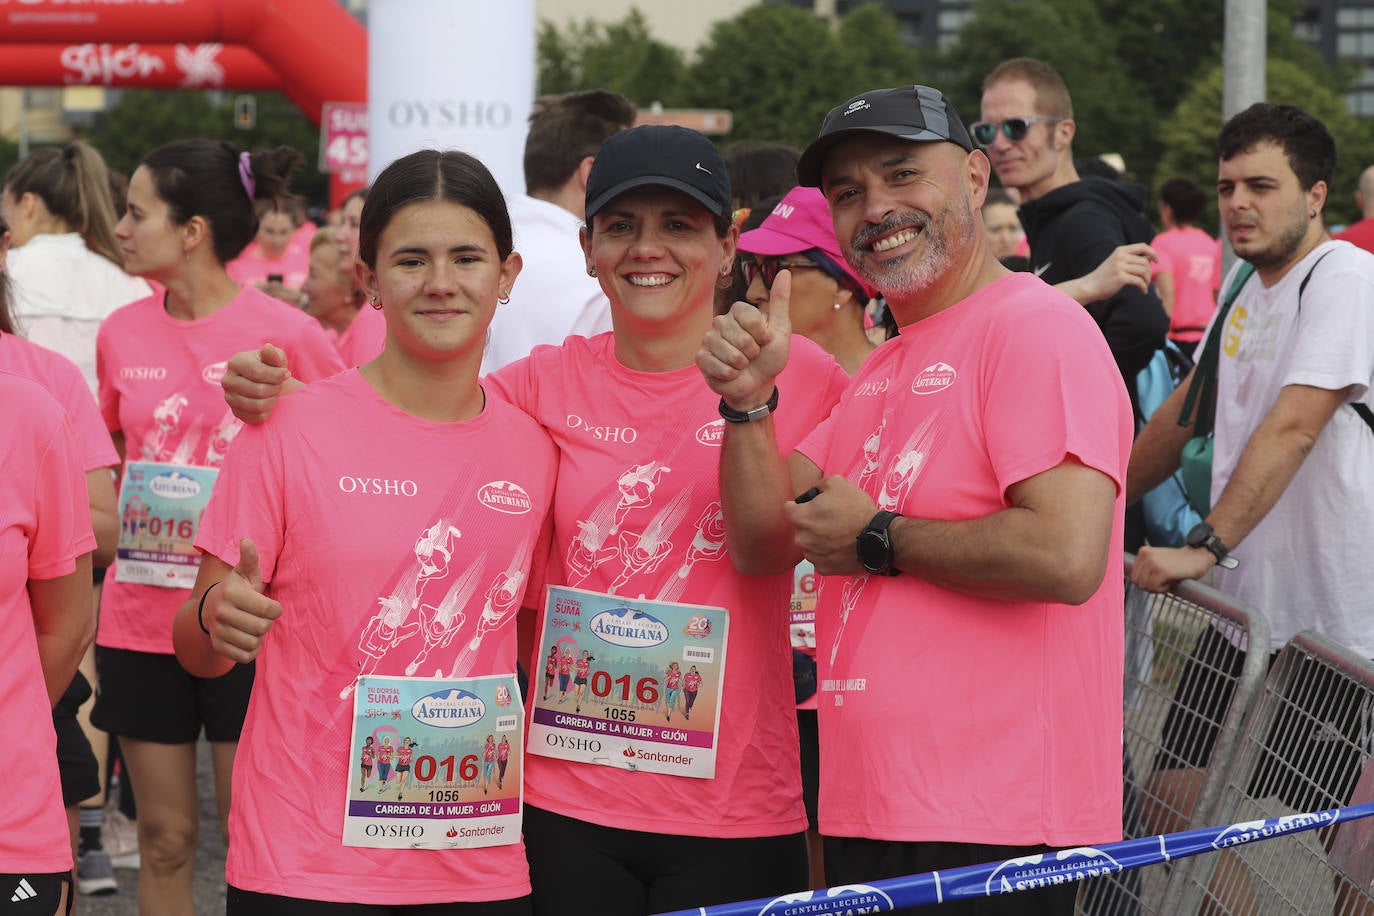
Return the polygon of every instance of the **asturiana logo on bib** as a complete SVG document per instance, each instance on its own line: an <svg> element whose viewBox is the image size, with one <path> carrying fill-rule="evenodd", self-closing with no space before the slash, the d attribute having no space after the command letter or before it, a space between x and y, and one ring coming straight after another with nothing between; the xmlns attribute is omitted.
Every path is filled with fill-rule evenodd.
<svg viewBox="0 0 1374 916"><path fill-rule="evenodd" d="M937 393L952 386L957 377L957 372L953 367L941 361L928 367L918 374L912 384L912 392L919 395L927 395Z"/></svg>
<svg viewBox="0 0 1374 916"><path fill-rule="evenodd" d="M705 424L696 431L696 438L699 443L708 446L719 447L723 441L723 434L725 421L721 419L716 419Z"/></svg>
<svg viewBox="0 0 1374 916"><path fill-rule="evenodd" d="M986 893L991 895L1065 884L1121 871L1122 865L1107 853L1092 847L1082 847L1006 860L990 874L985 886Z"/></svg>
<svg viewBox="0 0 1374 916"><path fill-rule="evenodd" d="M205 382L209 384L218 386L223 378L227 371L227 361L223 361L206 366L202 371L202 377Z"/></svg>
<svg viewBox="0 0 1374 916"><path fill-rule="evenodd" d="M445 689L419 698L412 706L411 714L419 723L444 728L460 728L479 722L485 714L485 703L472 692L461 689Z"/></svg>
<svg viewBox="0 0 1374 916"><path fill-rule="evenodd" d="M865 914L891 912L895 910L894 901L884 892L868 885L851 885L785 895L770 902L759 912L759 916L850 916L854 914Z"/></svg>
<svg viewBox="0 0 1374 916"><path fill-rule="evenodd" d="M528 513L532 507L532 501L527 492L518 484L508 481L494 481L483 486L478 492L478 500L487 507L506 514L518 515Z"/></svg>
<svg viewBox="0 0 1374 916"><path fill-rule="evenodd" d="M646 648L659 645L667 641L669 634L667 626L656 618L642 611L626 607L600 612L593 617L589 629L607 643L628 648Z"/></svg>
<svg viewBox="0 0 1374 916"><path fill-rule="evenodd" d="M1334 821L1334 815L1330 812L1318 812L1309 814L1288 815L1264 820L1245 822L1233 824L1220 832L1211 844L1214 849L1221 850L1262 839L1267 839L1311 827L1319 826Z"/></svg>
<svg viewBox="0 0 1374 916"><path fill-rule="evenodd" d="M193 499L201 493L201 484L192 478L177 471L171 471L154 476L148 483L149 489L157 496L168 499Z"/></svg>

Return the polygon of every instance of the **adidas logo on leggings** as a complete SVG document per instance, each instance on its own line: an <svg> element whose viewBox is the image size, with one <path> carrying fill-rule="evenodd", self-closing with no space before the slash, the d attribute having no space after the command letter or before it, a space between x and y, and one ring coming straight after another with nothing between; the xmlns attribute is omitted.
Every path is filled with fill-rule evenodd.
<svg viewBox="0 0 1374 916"><path fill-rule="evenodd" d="M37 893L27 881L26 879L21 878L20 882L10 899L12 903L25 901L37 896Z"/></svg>

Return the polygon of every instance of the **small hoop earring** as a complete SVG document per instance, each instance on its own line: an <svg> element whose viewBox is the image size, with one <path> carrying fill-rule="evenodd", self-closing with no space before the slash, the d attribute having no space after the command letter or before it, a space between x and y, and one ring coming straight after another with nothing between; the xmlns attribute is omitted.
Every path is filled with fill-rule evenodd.
<svg viewBox="0 0 1374 916"><path fill-rule="evenodd" d="M723 277L728 276L731 271L732 265L729 263L727 263L722 266L720 274Z"/></svg>
<svg viewBox="0 0 1374 916"><path fill-rule="evenodd" d="M378 301L378 297L374 295L370 297L371 307L376 310L382 310L382 305Z"/></svg>
<svg viewBox="0 0 1374 916"><path fill-rule="evenodd" d="M593 278L597 277L597 271L596 267L592 266L587 269L588 276Z"/></svg>
<svg viewBox="0 0 1374 916"><path fill-rule="evenodd" d="M510 300L508 292L504 292L498 295L498 304L503 305L508 304Z"/></svg>

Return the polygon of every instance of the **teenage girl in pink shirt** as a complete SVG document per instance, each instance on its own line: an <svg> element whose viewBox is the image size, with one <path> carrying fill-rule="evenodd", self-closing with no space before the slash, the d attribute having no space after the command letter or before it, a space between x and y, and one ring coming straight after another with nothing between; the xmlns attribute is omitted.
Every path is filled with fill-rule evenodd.
<svg viewBox="0 0 1374 916"><path fill-rule="evenodd" d="M306 388L283 403L272 423L245 429L234 443L196 539L204 555L196 586L175 621L181 663L207 677L263 656L239 751L226 873L229 915L385 913L411 907L427 916L529 916L529 871L518 830L502 845L452 849L441 838L418 849L343 844L349 789L359 672L400 678L423 652L421 675L446 685L454 679L515 674L517 647L512 619L502 620L476 641L488 584L543 579L530 565L547 554L547 514L557 467L554 445L528 416L484 391L477 378L486 331L499 300L507 298L521 266L503 198L488 170L465 153L426 150L398 159L380 174L361 216L360 282L386 323L386 346L377 358ZM429 645L416 621L449 607L453 638L446 647ZM419 535L450 530L451 564L412 549ZM496 482L529 498L520 510L482 500ZM309 736L290 772L276 774L280 747ZM379 781L384 784L391 745L378 745ZM383 643L368 639L384 617L394 638ZM411 785L430 788L428 780L418 758Z"/></svg>
<svg viewBox="0 0 1374 916"><path fill-rule="evenodd" d="M728 609L728 663L721 692L716 775L710 779L640 772L531 754L524 759L525 829L537 913L563 914L570 896L592 895L600 914L632 916L784 893L807 885L807 864L787 624L791 576L746 577L735 572L724 550L691 550L697 535L718 537L693 522L717 517L720 425L719 400L694 376L696 354L713 318L714 290L730 282L736 243L727 166L709 139L681 127L643 126L620 132L604 142L589 172L582 244L589 274L597 276L611 304L613 333L544 348L488 377L486 383L541 422L560 450L559 481L554 516L554 552L562 567L550 569L549 582ZM847 381L837 363L811 342L797 338L781 388L785 402L771 418L788 452L829 412ZM239 354L225 382L229 402L247 418L264 418L286 375L254 353ZM649 542L665 552L644 559Z"/></svg>

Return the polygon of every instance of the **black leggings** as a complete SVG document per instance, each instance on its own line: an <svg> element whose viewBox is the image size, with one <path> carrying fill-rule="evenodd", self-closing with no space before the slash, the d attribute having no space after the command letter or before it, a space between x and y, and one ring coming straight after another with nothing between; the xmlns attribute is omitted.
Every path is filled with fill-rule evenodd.
<svg viewBox="0 0 1374 916"><path fill-rule="evenodd" d="M659 834L602 827L526 805L524 827L536 916L565 916L570 912L594 912L601 916L635 916L779 895L806 889L808 880L807 848L804 834L731 839ZM588 907L583 911L576 904L580 901Z"/></svg>
<svg viewBox="0 0 1374 916"><path fill-rule="evenodd" d="M532 912L530 897L484 902L439 903L395 906L317 901L250 892L229 886L227 893L226 916L492 916L529 916Z"/></svg>

